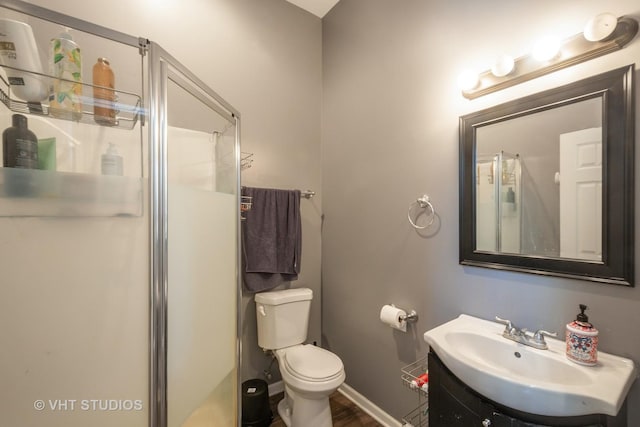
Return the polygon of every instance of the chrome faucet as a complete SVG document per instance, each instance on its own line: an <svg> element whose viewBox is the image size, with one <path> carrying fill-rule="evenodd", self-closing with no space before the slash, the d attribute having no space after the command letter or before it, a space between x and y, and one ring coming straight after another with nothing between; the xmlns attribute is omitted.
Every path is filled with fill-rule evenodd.
<svg viewBox="0 0 640 427"><path fill-rule="evenodd" d="M544 350L548 349L548 346L545 340L544 336L556 337L558 333L542 330L538 330L534 333L530 333L524 328L521 329L513 325L513 323L509 320L500 318L496 315L495 320L506 325L502 335L506 338L519 343L539 349Z"/></svg>

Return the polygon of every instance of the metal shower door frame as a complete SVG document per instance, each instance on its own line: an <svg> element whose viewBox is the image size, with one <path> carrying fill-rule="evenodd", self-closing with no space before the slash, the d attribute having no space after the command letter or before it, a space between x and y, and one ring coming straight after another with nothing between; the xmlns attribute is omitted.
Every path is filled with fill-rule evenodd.
<svg viewBox="0 0 640 427"><path fill-rule="evenodd" d="M151 247L150 266L151 289L150 312L150 394L149 427L167 427L168 417L167 397L168 305L168 165L167 152L168 136L167 99L169 78L192 95L235 125L235 133L236 203L239 212L240 200L240 113L160 46L152 42L148 42L149 104L148 102L149 131L150 220ZM240 253L240 244L236 249L236 340L237 372L236 419L239 426L241 418L241 391L240 385L241 336L242 324L241 320ZM240 243L240 226L238 213L236 221L236 240Z"/></svg>

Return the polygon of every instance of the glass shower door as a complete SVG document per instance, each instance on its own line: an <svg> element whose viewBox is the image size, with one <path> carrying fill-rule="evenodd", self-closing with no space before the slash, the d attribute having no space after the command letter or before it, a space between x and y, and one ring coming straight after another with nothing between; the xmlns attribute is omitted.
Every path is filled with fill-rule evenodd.
<svg viewBox="0 0 640 427"><path fill-rule="evenodd" d="M14 155L0 160L0 272L0 426L40 427L148 427L149 293L149 226L144 169L144 145L141 100L146 79L143 75L144 60L138 38L120 33L23 2L3 1L0 5L0 27L24 30L32 43L17 55L35 58L57 44L51 40L63 32L79 46L83 55L82 77L71 82L54 73L48 74L43 55L43 69L12 67L3 60L16 45L3 34L3 59L0 64L0 131L13 127L13 122L26 123L31 135L28 141L16 138L11 146ZM91 71L97 57L107 57L117 77L115 91L108 94L118 102L110 105L110 123L97 122L94 107L106 99L94 96ZM117 171L102 169L104 156L109 149L118 151ZM46 87L36 98L25 94L25 81L31 89ZM36 154L41 164L23 163L17 168L16 157L23 161L27 152L32 162ZM59 89L55 96L49 99L48 87ZM77 66L78 52L74 49L71 56Z"/></svg>
<svg viewBox="0 0 640 427"><path fill-rule="evenodd" d="M516 254L520 253L522 217L521 197L522 189L522 168L520 156L501 151L494 154L477 154L476 183L477 188L476 197L476 221L477 229L476 248L481 251L511 253Z"/></svg>
<svg viewBox="0 0 640 427"><path fill-rule="evenodd" d="M157 183L159 198L154 204L157 213L156 248L157 271L155 297L160 305L153 323L161 339L156 344L155 368L159 374L156 419L158 426L181 427L237 426L238 416L238 268L239 174L238 116L228 105L160 48L152 45L150 62L152 69L152 108L164 104L166 113L152 124L155 134L152 155L158 157L159 170L151 173Z"/></svg>

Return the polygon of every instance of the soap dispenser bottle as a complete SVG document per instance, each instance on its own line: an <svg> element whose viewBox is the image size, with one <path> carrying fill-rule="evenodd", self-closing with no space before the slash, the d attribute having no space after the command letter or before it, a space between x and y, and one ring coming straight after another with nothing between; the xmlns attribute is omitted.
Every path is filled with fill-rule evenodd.
<svg viewBox="0 0 640 427"><path fill-rule="evenodd" d="M597 364L598 331L588 320L588 316L584 313L587 308L583 303L579 305L581 312L577 316L575 320L567 324L566 329L566 355L568 359L581 365L593 366Z"/></svg>
<svg viewBox="0 0 640 427"><path fill-rule="evenodd" d="M101 173L104 175L112 175L123 176L123 160L122 156L120 156L114 143L110 143L105 153L101 157Z"/></svg>

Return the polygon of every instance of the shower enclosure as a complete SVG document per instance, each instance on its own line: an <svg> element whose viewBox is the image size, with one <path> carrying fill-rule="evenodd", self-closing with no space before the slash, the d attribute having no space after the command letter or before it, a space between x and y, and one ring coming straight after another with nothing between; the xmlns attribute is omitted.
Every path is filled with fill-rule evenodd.
<svg viewBox="0 0 640 427"><path fill-rule="evenodd" d="M180 427L237 426L239 418L239 247L239 113L158 45L146 39L134 37L17 0L2 2L0 18L27 24L33 33L43 69L16 68L3 61L0 68L0 124L3 130L11 126L13 115L23 115L38 140L39 169L0 168L0 262L3 278L0 282L0 425L15 426L72 427ZM47 68L49 45L62 31L71 36L82 52L81 78L51 75ZM69 87L68 97L80 107L81 115L66 116L55 109L49 98L22 100L18 86L34 79L51 88ZM98 57L107 57L115 75L115 88L104 98L92 80L92 68ZM116 120L106 125L95 121L95 106L116 110ZM122 160L122 175L115 175L101 164L113 160L114 151ZM3 54L16 47L5 39L0 45Z"/></svg>

